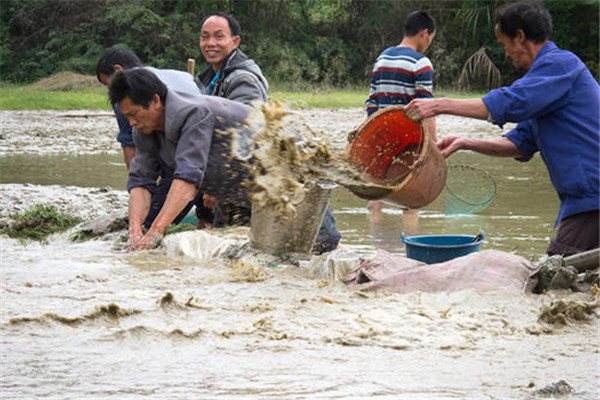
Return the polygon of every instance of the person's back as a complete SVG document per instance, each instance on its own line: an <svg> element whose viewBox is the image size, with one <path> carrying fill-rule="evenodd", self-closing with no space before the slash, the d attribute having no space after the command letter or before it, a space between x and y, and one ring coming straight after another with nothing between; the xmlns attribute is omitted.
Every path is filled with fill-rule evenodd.
<svg viewBox="0 0 600 400"><path fill-rule="evenodd" d="M405 105L415 98L433 98L433 67L429 59L423 54L430 45L435 35L435 21L428 13L421 11L415 11L408 15L405 26L405 36L399 45L390 47L380 54L373 68L369 96L366 102L367 115L371 115L378 110L392 105Z"/></svg>
<svg viewBox="0 0 600 400"><path fill-rule="evenodd" d="M409 47L401 47L395 46L387 49L379 56L374 66L369 97L366 103L367 114L370 115L380 109L390 106L407 104L414 98L433 98L433 68L429 59L422 54Z"/></svg>
<svg viewBox="0 0 600 400"><path fill-rule="evenodd" d="M183 93L192 94L201 94L200 88L198 88L192 75L188 72L171 69L160 69L148 66L142 68L144 68L152 72L171 90Z"/></svg>

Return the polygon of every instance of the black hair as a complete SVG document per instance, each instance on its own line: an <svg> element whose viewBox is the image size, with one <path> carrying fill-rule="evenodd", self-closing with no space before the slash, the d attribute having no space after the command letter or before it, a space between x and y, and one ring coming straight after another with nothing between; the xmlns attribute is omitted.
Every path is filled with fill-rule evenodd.
<svg viewBox="0 0 600 400"><path fill-rule="evenodd" d="M434 18L427 12L418 10L410 13L407 17L404 30L404 34L408 37L417 35L422 29L427 29L429 35L436 31L436 23Z"/></svg>
<svg viewBox="0 0 600 400"><path fill-rule="evenodd" d="M109 86L109 98L113 106L126 97L129 97L133 103L148 108L156 93L164 105L167 94L167 87L155 74L148 70L141 68L135 68L116 72Z"/></svg>
<svg viewBox="0 0 600 400"><path fill-rule="evenodd" d="M141 62L137 55L130 50L123 48L116 48L107 48L99 60L96 69L97 79L101 82L100 73L111 77L114 73L114 65L121 65L125 69L142 66Z"/></svg>
<svg viewBox="0 0 600 400"><path fill-rule="evenodd" d="M229 27L233 36L240 36L241 30L241 26L239 22L233 15L224 12L218 11L210 14L203 19L201 25L202 27L208 18L215 16L224 17L228 22Z"/></svg>
<svg viewBox="0 0 600 400"><path fill-rule="evenodd" d="M540 43L551 38L553 29L551 16L547 9L537 2L519 2L510 4L496 10L494 20L502 33L510 38L516 37L517 30L521 29L524 33L526 38L536 43Z"/></svg>

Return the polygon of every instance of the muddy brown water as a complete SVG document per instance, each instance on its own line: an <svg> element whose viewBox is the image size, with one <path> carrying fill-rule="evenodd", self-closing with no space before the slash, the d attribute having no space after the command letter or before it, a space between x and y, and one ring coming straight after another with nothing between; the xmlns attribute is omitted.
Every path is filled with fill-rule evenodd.
<svg viewBox="0 0 600 400"><path fill-rule="evenodd" d="M119 233L83 243L69 242L67 233L53 236L47 243L26 243L1 236L1 366L0 389L3 398L112 398L309 399L320 398L511 399L536 398L535 390L564 379L575 391L564 398L598 398L598 320L593 314L588 321L571 321L566 325L551 325L537 321L543 310L560 300L578 303L598 301L591 293L554 292L541 295L468 291L436 294L375 292L365 296L335 280L311 278L298 267L282 264L271 266L259 264L240 275L221 257L195 258L172 255L162 249L136 253L124 252ZM1 112L2 130L0 141L0 215L5 215L39 202L49 203L88 219L126 206L125 171L114 137L115 120L98 112ZM420 211L418 219L405 217L397 207L385 206L381 221L370 222L365 202L342 187L334 189L331 205L345 244L356 256L370 257L378 247L403 255L399 234L475 234L484 229L486 239L481 248L494 248L538 260L552 237L558 202L539 156L527 164L461 152L450 159L450 164L465 164L484 169L496 180L498 195L487 209L469 216L445 216L444 195ZM343 147L346 133L362 121L362 109L301 111L308 123ZM486 123L453 117L440 117L438 137L455 132L476 137L492 137L503 132ZM234 232L241 237L248 231Z"/></svg>

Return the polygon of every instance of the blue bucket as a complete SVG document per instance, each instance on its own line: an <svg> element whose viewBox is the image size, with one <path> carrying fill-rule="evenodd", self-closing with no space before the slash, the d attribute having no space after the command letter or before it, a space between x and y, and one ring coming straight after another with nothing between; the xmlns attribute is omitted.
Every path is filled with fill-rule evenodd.
<svg viewBox="0 0 600 400"><path fill-rule="evenodd" d="M416 260L430 264L443 262L475 252L479 251L480 245L484 240L484 233L482 230L479 235L474 236L468 235L426 235L409 237L407 238L404 233L401 234L402 240L405 244L407 257Z"/></svg>

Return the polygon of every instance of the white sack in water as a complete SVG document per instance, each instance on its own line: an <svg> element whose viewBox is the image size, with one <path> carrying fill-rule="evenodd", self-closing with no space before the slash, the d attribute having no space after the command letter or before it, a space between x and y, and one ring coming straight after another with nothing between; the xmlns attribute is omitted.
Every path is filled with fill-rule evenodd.
<svg viewBox="0 0 600 400"><path fill-rule="evenodd" d="M503 289L518 292L526 289L532 275L537 272L538 266L524 258L513 254L495 250L486 250L466 255L446 262L428 265L405 257L395 256L383 250L379 250L372 259L362 260L360 266L345 277L343 282L350 283L360 283L371 282L366 290L387 289L395 292L406 293L414 291L431 292L450 292L468 289L484 290Z"/></svg>
<svg viewBox="0 0 600 400"><path fill-rule="evenodd" d="M195 231L188 231L170 235L163 238L161 245L166 251L167 255L172 256L185 256L194 258L200 260L205 260L217 257L230 246L239 242L233 237L228 237L213 235L203 230L197 230Z"/></svg>
<svg viewBox="0 0 600 400"><path fill-rule="evenodd" d="M358 267L360 262L359 258L354 252L343 249L338 249L312 258L302 269L304 275L310 278L340 280L350 272Z"/></svg>

